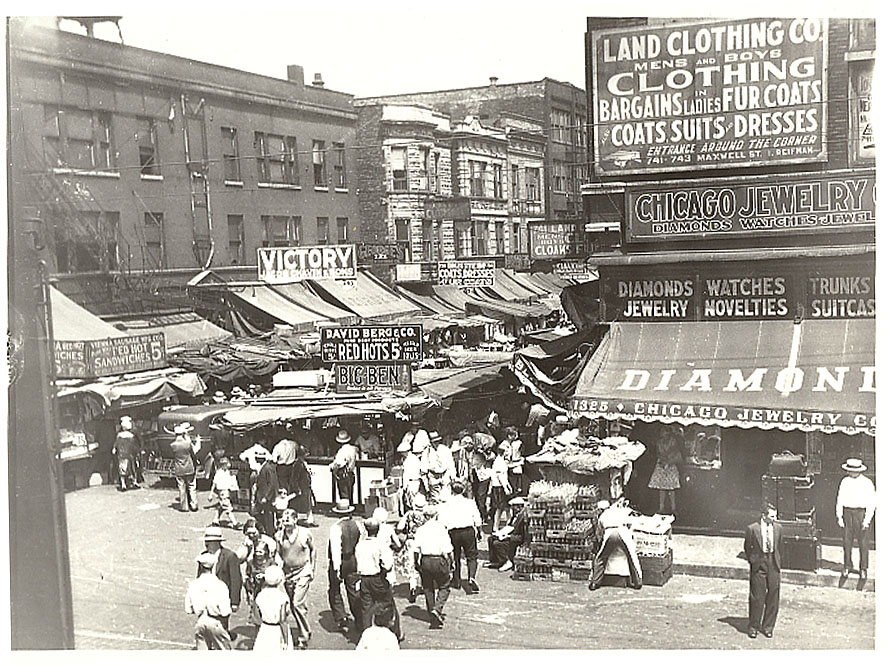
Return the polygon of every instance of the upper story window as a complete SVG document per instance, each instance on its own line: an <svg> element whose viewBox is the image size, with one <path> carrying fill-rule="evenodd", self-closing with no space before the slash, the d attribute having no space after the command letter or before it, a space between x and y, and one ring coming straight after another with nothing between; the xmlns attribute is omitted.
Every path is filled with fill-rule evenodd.
<svg viewBox="0 0 890 666"><path fill-rule="evenodd" d="M540 172L540 169L527 167L525 171L526 185L526 199L529 201L537 202L541 201Z"/></svg>
<svg viewBox="0 0 890 666"><path fill-rule="evenodd" d="M221 137L224 177L224 181L241 182L241 177L237 130L230 127L221 127Z"/></svg>
<svg viewBox="0 0 890 666"><path fill-rule="evenodd" d="M864 60L850 63L851 80L850 84L851 132L850 143L853 161L858 163L874 161L876 155L876 148L874 132L874 116L872 108L872 93L874 66L874 60Z"/></svg>
<svg viewBox="0 0 890 666"><path fill-rule="evenodd" d="M493 196L498 199L503 198L503 168L501 164L493 164Z"/></svg>
<svg viewBox="0 0 890 666"><path fill-rule="evenodd" d="M144 268L154 268L158 269L166 267L166 263L164 241L164 214L160 212L145 212L143 220L144 224L143 229L145 244L145 264Z"/></svg>
<svg viewBox="0 0 890 666"><path fill-rule="evenodd" d="M440 155L438 152L434 151L431 156L430 180L431 178L430 187L431 191L438 193L440 192L440 182L439 175Z"/></svg>
<svg viewBox="0 0 890 666"><path fill-rule="evenodd" d="M140 118L136 120L138 124L137 138L139 154L140 170L140 175L160 175L159 159L158 154L158 146L157 125L155 119L145 118Z"/></svg>
<svg viewBox="0 0 890 666"><path fill-rule="evenodd" d="M511 194L513 199L516 200L520 199L521 193L520 166L515 164L511 166Z"/></svg>
<svg viewBox="0 0 890 666"><path fill-rule="evenodd" d="M264 234L263 243L263 247L284 246L295 246L301 244L301 218L298 216L261 216Z"/></svg>
<svg viewBox="0 0 890 666"><path fill-rule="evenodd" d="M119 266L117 241L121 215L117 212L74 211L73 215L66 215L62 218L53 220L54 240L57 271L63 273L116 270Z"/></svg>
<svg viewBox="0 0 890 666"><path fill-rule="evenodd" d="M50 164L57 167L97 171L107 171L115 169L111 143L111 115L105 112L56 107L45 107L43 136L44 154Z"/></svg>
<svg viewBox="0 0 890 666"><path fill-rule="evenodd" d="M337 243L343 244L348 242L348 224L349 226L348 218L339 217L336 219L337 231Z"/></svg>
<svg viewBox="0 0 890 666"><path fill-rule="evenodd" d="M242 215L227 215L228 233L228 243L230 263L235 265L239 265L245 263L244 248L244 224Z"/></svg>
<svg viewBox="0 0 890 666"><path fill-rule="evenodd" d="M333 153L334 187L341 189L347 188L346 169L346 157L345 144L341 142L333 142Z"/></svg>
<svg viewBox="0 0 890 666"><path fill-rule="evenodd" d="M469 160L470 180L470 196L477 197L482 197L487 196L486 178L487 172L487 163L473 160Z"/></svg>
<svg viewBox="0 0 890 666"><path fill-rule="evenodd" d="M572 116L569 112L558 109L551 109L550 120L551 139L556 142L565 143L571 143L572 139Z"/></svg>
<svg viewBox="0 0 890 666"><path fill-rule="evenodd" d="M312 140L312 157L313 163L314 185L317 187L328 187L325 142L320 140Z"/></svg>
<svg viewBox="0 0 890 666"><path fill-rule="evenodd" d="M567 192L567 182L566 165L562 162L554 160L552 167L552 188L554 192L564 193Z"/></svg>
<svg viewBox="0 0 890 666"><path fill-rule="evenodd" d="M254 141L258 172L259 183L282 184L296 186L300 185L299 176L296 138L292 136L273 135L260 132L256 132Z"/></svg>
<svg viewBox="0 0 890 666"><path fill-rule="evenodd" d="M421 170L420 177L420 190L430 190L430 173L431 169L430 156L430 148L426 146L419 147Z"/></svg>
<svg viewBox="0 0 890 666"><path fill-rule="evenodd" d="M390 159L393 177L393 191L408 191L407 161L407 148L403 146L396 146L391 148Z"/></svg>
<svg viewBox="0 0 890 666"><path fill-rule="evenodd" d="M329 241L329 217L317 217L317 244L322 245L326 245Z"/></svg>

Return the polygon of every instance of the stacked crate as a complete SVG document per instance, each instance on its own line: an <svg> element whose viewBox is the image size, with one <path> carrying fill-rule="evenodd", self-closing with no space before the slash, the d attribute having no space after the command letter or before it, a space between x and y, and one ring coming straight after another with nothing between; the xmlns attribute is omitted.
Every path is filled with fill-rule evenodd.
<svg viewBox="0 0 890 666"><path fill-rule="evenodd" d="M672 548L672 531L668 523L660 531L654 531L634 527L632 532L635 549L640 563L643 585L663 586L672 576L673 553Z"/></svg>
<svg viewBox="0 0 890 666"><path fill-rule="evenodd" d="M596 504L600 496L596 486L582 486L570 501L553 499L533 498L528 503L530 543L519 546L514 561L515 569L514 578L523 580L550 581L585 580L589 579L597 546L596 539L596 526L599 514Z"/></svg>
<svg viewBox="0 0 890 666"><path fill-rule="evenodd" d="M368 491L369 493L364 505L366 516L370 516L376 508L381 507L385 509L391 516L397 516L399 512L398 493L398 489L396 481L390 478L379 480L375 480L370 482Z"/></svg>
<svg viewBox="0 0 890 666"><path fill-rule="evenodd" d="M778 511L778 522L782 527L783 535L780 547L783 568L812 571L816 571L820 567L821 555L821 530L816 529L815 520L814 477L806 473L806 468L788 470L771 467L770 474L762 475L762 492L763 500L774 504ZM799 474L794 476L773 473L789 471Z"/></svg>

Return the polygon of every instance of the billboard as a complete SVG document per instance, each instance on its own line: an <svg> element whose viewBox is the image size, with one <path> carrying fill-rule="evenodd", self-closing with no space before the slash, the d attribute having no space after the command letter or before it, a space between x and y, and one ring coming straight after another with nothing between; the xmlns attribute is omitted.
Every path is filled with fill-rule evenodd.
<svg viewBox="0 0 890 666"><path fill-rule="evenodd" d="M438 266L438 284L448 286L467 287L494 286L495 260L468 261L458 260L456 261L439 261Z"/></svg>
<svg viewBox="0 0 890 666"><path fill-rule="evenodd" d="M764 236L855 230L874 225L876 214L876 182L874 172L824 172L793 176L773 175L768 178L733 179L730 183L712 182L702 185L679 181L634 187L626 190L627 242L681 241L693 238Z"/></svg>
<svg viewBox="0 0 890 666"><path fill-rule="evenodd" d="M257 249L258 279L264 282L274 284L281 284L312 279L356 279L356 252L355 245L335 245L292 247L270 247Z"/></svg>
<svg viewBox="0 0 890 666"><path fill-rule="evenodd" d="M322 362L329 363L372 364L402 364L423 361L422 347L423 333L422 324L409 324L407 325L365 325L326 327L321 328L321 348Z"/></svg>
<svg viewBox="0 0 890 666"><path fill-rule="evenodd" d="M594 161L597 175L632 174L827 161L826 130L827 19L774 18L724 20L695 24L640 27L592 32L593 115L595 130Z"/></svg>
<svg viewBox="0 0 890 666"><path fill-rule="evenodd" d="M55 341L54 350L56 373L58 377L69 378L86 378L107 376L162 368L167 367L165 337L164 332L140 335L81 341Z"/></svg>
<svg viewBox="0 0 890 666"><path fill-rule="evenodd" d="M565 222L528 222L529 240L529 251L532 260L543 259L557 259L569 257L582 257L586 255L585 230L585 220Z"/></svg>
<svg viewBox="0 0 890 666"><path fill-rule="evenodd" d="M398 390L407 392L411 391L411 365L367 365L350 363L348 364L334 364L333 371L336 393L363 392L377 390Z"/></svg>

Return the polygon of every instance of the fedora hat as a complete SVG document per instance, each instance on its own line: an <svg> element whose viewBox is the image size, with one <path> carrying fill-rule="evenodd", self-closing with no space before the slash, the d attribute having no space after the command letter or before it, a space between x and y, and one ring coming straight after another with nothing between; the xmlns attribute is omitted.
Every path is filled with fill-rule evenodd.
<svg viewBox="0 0 890 666"><path fill-rule="evenodd" d="M218 526L210 526L205 529L203 536L203 541L223 541L224 537L221 528Z"/></svg>
<svg viewBox="0 0 890 666"><path fill-rule="evenodd" d="M333 512L339 514L345 514L352 513L355 507L351 504L349 500L345 499L338 499L335 505L332 509Z"/></svg>
<svg viewBox="0 0 890 666"><path fill-rule="evenodd" d="M336 442L341 443L348 443L351 441L351 437L346 429L341 429L338 433L336 437Z"/></svg>
<svg viewBox="0 0 890 666"><path fill-rule="evenodd" d="M867 466L863 463L861 459L857 458L848 458L842 465L842 469L849 472L863 472L867 470Z"/></svg>

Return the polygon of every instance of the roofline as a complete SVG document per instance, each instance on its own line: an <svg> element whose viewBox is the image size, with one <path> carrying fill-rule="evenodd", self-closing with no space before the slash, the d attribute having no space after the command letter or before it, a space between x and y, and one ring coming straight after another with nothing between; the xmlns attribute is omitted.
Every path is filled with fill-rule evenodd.
<svg viewBox="0 0 890 666"><path fill-rule="evenodd" d="M355 97L353 101L360 102L364 101L381 100L418 95L488 89L532 84L549 82L572 87L582 93L586 93L585 89L568 82L556 80L551 77L546 77L536 80L511 83L499 83L492 86L491 84L478 86L432 90L395 94L361 97Z"/></svg>

